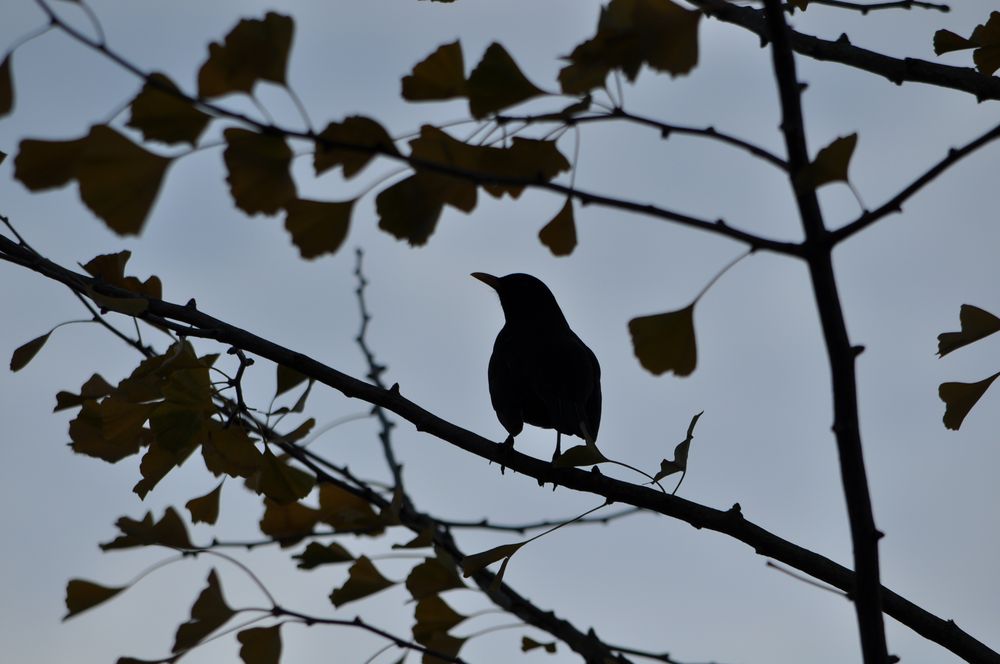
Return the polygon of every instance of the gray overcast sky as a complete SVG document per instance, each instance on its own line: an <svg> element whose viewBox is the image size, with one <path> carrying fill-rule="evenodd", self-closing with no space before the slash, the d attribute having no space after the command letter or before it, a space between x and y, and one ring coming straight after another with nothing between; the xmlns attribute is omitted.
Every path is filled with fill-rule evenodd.
<svg viewBox="0 0 1000 664"><path fill-rule="evenodd" d="M503 320L495 296L468 273L529 271L550 284L574 328L601 359L605 400L600 446L612 457L652 471L671 453L694 413L703 410L681 495L720 509L739 502L749 520L849 566L850 544L833 438L825 352L803 264L763 253L743 261L715 286L696 308L700 366L691 378L651 377L633 359L626 324L632 316L682 308L741 247L724 239L599 207L576 208L579 248L568 258L554 259L535 234L563 203L555 196L531 191L515 202L483 198L471 216L447 211L427 246L414 249L377 230L371 195L359 205L346 246L335 256L303 263L277 218L247 218L230 204L219 147L199 151L172 166L142 238L118 239L83 207L74 188L33 196L11 177L17 142L24 137L77 138L133 97L137 80L55 32L19 48L13 59L17 107L0 125L0 209L38 249L64 266L128 247L131 274L161 276L167 300L197 298L200 309L355 375L366 373L357 347L352 248L365 248L373 320L369 340L406 396L446 419L499 441L503 435L490 406L485 374L492 341ZM988 394L957 434L944 430L936 385L945 380L975 381L996 371L998 340L989 340L940 361L935 358L937 333L958 328L958 307L967 301L998 313L996 196L997 146L964 160L895 215L844 244L835 256L851 339L867 348L858 363L862 430L887 586L997 648L1000 644L997 394ZM6 544L0 626L5 661L102 663L124 654L150 659L165 655L212 565L219 569L230 605L262 605L259 595L233 566L205 558L171 565L102 607L62 624L64 584L74 576L120 586L164 554L146 551L102 554L95 545L114 538L113 520L177 505L216 486L197 458L172 474L142 504L130 490L138 477L137 458L112 466L68 451L65 413L51 414L56 390L77 388L94 370L115 381L135 364L134 354L94 325L59 329L31 365L16 375L0 370L5 459L0 471L0 524ZM854 614L850 603L774 572L744 544L663 518L637 515L607 527L566 528L527 547L511 562L506 580L537 603L614 643L670 653L681 661L838 663L859 660ZM355 112L374 116L397 135L467 115L463 103L412 105L399 100L399 78L438 45L460 37L469 68L492 40L501 42L536 84L552 89L562 56L594 31L599 3L574 0L512 3L343 0L281 3L298 26L288 76L318 126ZM799 58L811 151L840 136L860 132L851 178L868 207L879 205L946 152L997 123L997 104L912 83L899 87L868 74ZM775 238L797 240L801 234L787 185L777 170L724 146L622 126L583 129L577 186L714 218ZM645 71L625 90L626 108L680 124L712 125L782 153L769 53L740 29L703 20L699 66L690 77L675 79ZM519 521L570 516L596 505L594 496L538 488L532 479L506 474L402 423L394 434L411 490L420 507L446 517ZM112 46L145 69L165 71L190 91L210 40L220 39L240 17L259 17L272 5L255 1L144 3L111 0L92 3ZM819 7L792 19L797 28L831 39L846 31L854 43L893 55L935 59L930 42L937 27L966 34L994 8L988 0L958 0L949 14L913 10L857 14ZM62 321L86 316L65 289L10 264L0 264L0 349L4 354ZM330 615L327 595L347 574L339 567L299 574L280 551L238 552L287 606ZM354 630L284 628L286 661L362 662L383 644ZM372 476L383 474L373 422L344 425L317 440L315 448ZM253 538L260 502L228 481L219 529L193 528L195 540ZM408 635L413 609L395 589L339 610ZM301 190L310 196L344 200L395 167L381 162L352 182L313 178L308 157L295 163ZM521 634L545 640L536 630L512 628L474 639L461 652L471 662L507 662L518 655ZM956 658L887 618L890 650L907 662L953 662ZM33 1L8 0L0 12L0 46L45 23ZM846 186L823 188L821 198L831 226L853 219L859 208ZM321 425L366 405L317 389L310 406ZM273 388L273 366L262 360L250 371L248 397L265 407ZM227 636L184 659L191 662L238 661L236 640ZM551 431L528 430L518 438L518 449L545 458L551 453ZM291 124L298 119L282 90L264 87L260 98L276 116ZM458 590L445 599L464 613L488 607L476 593ZM512 540L478 533L461 537L470 552ZM454 630L461 636L510 619L484 615ZM402 579L412 561L381 562L387 576ZM555 657L532 652L528 661L575 661L562 647ZM347 542L351 551L379 551L378 542ZM79 9L66 2L59 10L86 25ZM967 66L968 53L942 59ZM572 131L560 145L572 152Z"/></svg>

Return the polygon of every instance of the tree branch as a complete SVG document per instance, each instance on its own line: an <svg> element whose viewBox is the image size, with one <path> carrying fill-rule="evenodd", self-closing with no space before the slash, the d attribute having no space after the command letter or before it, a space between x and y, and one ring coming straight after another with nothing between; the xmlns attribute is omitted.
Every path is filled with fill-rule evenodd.
<svg viewBox="0 0 1000 664"><path fill-rule="evenodd" d="M913 8L919 8L935 10L945 13L950 12L950 6L943 4L926 2L919 0L897 0L871 3L867 4L842 0L809 0L810 5L823 5L836 8L858 11L864 16L870 11L894 9L902 9L909 10Z"/></svg>
<svg viewBox="0 0 1000 664"><path fill-rule="evenodd" d="M961 91L974 95L979 101L1000 99L1000 77L983 75L971 68L950 66L913 58L895 58L850 44L845 37L834 41L822 39L789 29L788 34L791 47L796 53L818 60L836 62L881 76L896 84L907 82L918 82ZM757 35L764 44L769 38L769 31L762 11L749 7L732 4L724 0L690 0L692 4L703 10L707 15L724 22L739 26Z"/></svg>
<svg viewBox="0 0 1000 664"><path fill-rule="evenodd" d="M782 112L781 126L785 139L790 167L790 180L806 236L807 258L815 298L819 311L832 377L835 434L854 550L855 584L848 592L854 600L860 634L863 657L866 664L885 664L889 661L882 613L881 586L879 578L878 540L881 535L875 527L864 463L858 419L855 366L856 351L852 348L848 337L832 264L831 250L815 188L811 183L803 182L799 176L809 164L800 99L800 88L780 0L764 0L772 44L772 53Z"/></svg>
<svg viewBox="0 0 1000 664"><path fill-rule="evenodd" d="M289 367L351 397L381 406L415 425L416 429L489 461L502 462L515 471L546 482L556 482L570 489L591 493L615 501L652 511L741 540L762 556L772 558L846 592L854 592L855 576L850 570L818 554L779 537L746 520L736 505L725 512L605 476L601 472L555 467L550 463L511 450L440 418L402 396L397 385L384 390L319 363L313 359L207 315L194 308L159 300L144 298L67 269L32 253L0 234L0 259L19 264L85 295L87 287L111 296L145 300L148 304L147 317L160 324L178 320L186 333L230 344ZM888 615L968 661L984 664L1000 664L1000 655L955 625L930 613L885 588L883 606ZM472 577L501 607L566 641L575 650L582 649L593 655L607 647L547 612L542 611L502 583L499 590L489 591L494 575L485 570ZM417 529L434 524L431 520L405 512ZM441 541L458 550L449 533ZM389 503L373 493L374 499Z"/></svg>

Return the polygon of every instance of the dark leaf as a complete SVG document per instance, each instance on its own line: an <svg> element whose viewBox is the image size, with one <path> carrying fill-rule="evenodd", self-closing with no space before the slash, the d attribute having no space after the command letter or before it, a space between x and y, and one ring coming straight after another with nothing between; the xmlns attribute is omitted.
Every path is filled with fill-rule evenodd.
<svg viewBox="0 0 1000 664"><path fill-rule="evenodd" d="M394 585L396 583L382 576L367 557L361 555L349 569L349 578L343 586L334 590L330 596L331 602L338 608L349 602L366 597Z"/></svg>
<svg viewBox="0 0 1000 664"><path fill-rule="evenodd" d="M839 181L847 182L849 164L857 143L858 135L854 133L834 140L831 144L821 149L814 160L800 172L798 180L801 185L816 188L828 183Z"/></svg>
<svg viewBox="0 0 1000 664"><path fill-rule="evenodd" d="M180 90L166 75L159 73L152 73L140 92L130 104L131 114L127 125L141 131L145 140L155 140L170 144L186 142L193 146L209 123L211 117L180 96Z"/></svg>
<svg viewBox="0 0 1000 664"><path fill-rule="evenodd" d="M398 239L405 240L412 246L419 246L425 244L434 230L444 205L435 188L429 186L427 178L418 174L414 174L382 190L376 197L376 208L379 219L378 228L391 234Z"/></svg>
<svg viewBox="0 0 1000 664"><path fill-rule="evenodd" d="M286 74L288 57L294 33L293 18L269 11L263 20L255 19L242 19L227 35L223 44L213 42L209 46L209 55L198 74L199 96L211 98L234 92L250 93L258 80L265 80L286 86Z"/></svg>
<svg viewBox="0 0 1000 664"><path fill-rule="evenodd" d="M278 364L276 367L276 388L275 397L276 397L294 388L307 380L306 376L291 368Z"/></svg>
<svg viewBox="0 0 1000 664"><path fill-rule="evenodd" d="M415 611L415 623L412 629L415 640L422 643L437 633L446 633L453 627L464 621L467 617L455 611L443 600L437 594L418 600Z"/></svg>
<svg viewBox="0 0 1000 664"><path fill-rule="evenodd" d="M151 513L147 513L142 521L136 521L127 517L121 517L115 522L121 534L111 542L99 545L101 549L105 551L139 546L160 545L172 548L189 549L193 546L188 535L186 528L181 518L172 507L168 507L160 520L154 523Z"/></svg>
<svg viewBox="0 0 1000 664"><path fill-rule="evenodd" d="M671 371L680 376L690 375L695 368L697 359L696 342L693 321L694 303L683 309L672 312L635 318L628 322L635 354L644 368L656 375Z"/></svg>
<svg viewBox="0 0 1000 664"><path fill-rule="evenodd" d="M216 475L224 473L234 477L249 477L260 469L262 456L245 430L237 424L226 427L210 422L206 429L206 436L201 447L206 467L211 472Z"/></svg>
<svg viewBox="0 0 1000 664"><path fill-rule="evenodd" d="M174 653L192 648L229 620L235 613L226 603L222 593L222 589L214 568L208 576L208 585L201 593L193 605L191 611L191 618L178 628L173 649Z"/></svg>
<svg viewBox="0 0 1000 664"><path fill-rule="evenodd" d="M938 356L942 357L951 352L988 336L1000 330L1000 319L991 313L972 305L962 304L960 311L960 320L961 330L957 332L948 332L938 335Z"/></svg>
<svg viewBox="0 0 1000 664"><path fill-rule="evenodd" d="M471 115L478 119L495 112L545 93L527 79L507 51L498 43L494 42L488 47L481 60L470 75L466 87Z"/></svg>
<svg viewBox="0 0 1000 664"><path fill-rule="evenodd" d="M237 207L249 214L262 213L268 215L275 214L296 198L296 187L290 173L292 151L281 136L260 133L240 128L227 128L224 133L227 145L224 154L231 194Z"/></svg>
<svg viewBox="0 0 1000 664"><path fill-rule="evenodd" d="M392 139L383 127L373 119L363 116L349 116L340 123L330 123L318 136L314 158L314 167L317 175L337 166L342 166L344 178L352 177L362 170L378 153L398 154Z"/></svg>
<svg viewBox="0 0 1000 664"><path fill-rule="evenodd" d="M331 525L336 531L353 532L358 531L373 535L379 534L384 530L382 520L367 501L333 484L324 483L320 486L319 495L319 516L320 520Z"/></svg>
<svg viewBox="0 0 1000 664"><path fill-rule="evenodd" d="M451 558L447 556L428 557L421 563L412 568L406 579L406 587L412 597L418 601L437 594L446 590L465 587Z"/></svg>
<svg viewBox="0 0 1000 664"><path fill-rule="evenodd" d="M11 356L10 365L10 370L14 372L18 371L26 366L40 350L49 338L51 331L26 343L16 349Z"/></svg>
<svg viewBox="0 0 1000 664"><path fill-rule="evenodd" d="M206 495L189 500L185 505L191 515L192 523L200 523L215 524L218 518L221 492L223 482L220 482L215 488Z"/></svg>
<svg viewBox="0 0 1000 664"><path fill-rule="evenodd" d="M257 492L262 493L272 500L280 504L287 504L292 503L308 495L315 484L315 479L313 475L293 467L273 455L266 447L261 460L259 481L257 487Z"/></svg>
<svg viewBox="0 0 1000 664"><path fill-rule="evenodd" d="M974 406L1000 374L1000 372L980 381L970 384L954 382L942 383L939 388L939 396L946 406L945 414L942 418L947 429L958 430L961 426L965 418Z"/></svg>
<svg viewBox="0 0 1000 664"><path fill-rule="evenodd" d="M282 647L280 632L280 624L269 627L253 628L242 630L237 634L237 638L241 645L240 656L245 664L279 664Z"/></svg>
<svg viewBox="0 0 1000 664"><path fill-rule="evenodd" d="M542 647L548 654L553 654L557 651L556 642L541 643L526 636L522 637L522 644L521 646L522 652L528 652Z"/></svg>
<svg viewBox="0 0 1000 664"><path fill-rule="evenodd" d="M56 396L56 405L53 412L81 406L85 400L96 400L109 394L115 389L103 377L95 373L82 386L79 394L75 394L65 391L58 392Z"/></svg>
<svg viewBox="0 0 1000 664"><path fill-rule="evenodd" d="M441 46L414 67L411 73L402 79L402 98L411 101L443 100L466 96L466 85L463 56L459 40Z"/></svg>
<svg viewBox="0 0 1000 664"><path fill-rule="evenodd" d="M131 252L126 250L113 254L105 254L99 255L87 262L83 267L90 275L108 284L148 297L158 299L162 298L162 285L160 279L154 275L141 282L137 277L124 275L124 269L131 256Z"/></svg>
<svg viewBox="0 0 1000 664"><path fill-rule="evenodd" d="M482 552L464 557L461 564L464 577L468 577L484 569L489 565L493 563L504 559L508 559L516 553L526 542L520 542L495 547Z"/></svg>
<svg viewBox="0 0 1000 664"><path fill-rule="evenodd" d="M127 587L106 587L89 581L78 579L71 579L67 585L65 601L68 611L63 620L73 616L113 598Z"/></svg>
<svg viewBox="0 0 1000 664"><path fill-rule="evenodd" d="M350 562L355 558L343 547L335 542L325 545L314 542L310 542L304 551L291 557L299 560L297 566L301 569L313 569L322 565Z"/></svg>
<svg viewBox="0 0 1000 664"><path fill-rule="evenodd" d="M282 546L291 546L306 536L312 534L319 517L318 510L295 502L283 505L277 503L265 497L265 512L259 524L261 532L276 539L282 540Z"/></svg>
<svg viewBox="0 0 1000 664"><path fill-rule="evenodd" d="M567 199L563 206L553 219L546 224L540 231L538 235L541 242L550 249L555 256L565 256L571 254L577 243L577 239L572 202L571 199Z"/></svg>
<svg viewBox="0 0 1000 664"><path fill-rule="evenodd" d="M340 248L347 236L353 207L355 201L331 202L296 199L286 206L287 213L285 227L303 258L311 259L324 254L333 254Z"/></svg>

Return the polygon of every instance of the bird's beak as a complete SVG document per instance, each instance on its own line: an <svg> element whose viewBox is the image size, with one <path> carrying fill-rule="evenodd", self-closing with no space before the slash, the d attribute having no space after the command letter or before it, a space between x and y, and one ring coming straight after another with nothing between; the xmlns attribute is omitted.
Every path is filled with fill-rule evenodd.
<svg viewBox="0 0 1000 664"><path fill-rule="evenodd" d="M492 288L497 289L499 278L495 276L486 273L478 272L473 272L471 276L483 282Z"/></svg>

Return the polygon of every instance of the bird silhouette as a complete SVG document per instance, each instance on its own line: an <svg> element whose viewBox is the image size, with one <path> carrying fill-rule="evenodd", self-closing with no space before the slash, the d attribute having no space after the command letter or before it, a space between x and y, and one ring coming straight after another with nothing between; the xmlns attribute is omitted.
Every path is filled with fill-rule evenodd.
<svg viewBox="0 0 1000 664"><path fill-rule="evenodd" d="M526 424L557 430L557 439L553 462L561 453L561 434L576 435L591 443L596 441L601 415L600 367L596 356L571 329L554 296L545 284L533 276L518 273L500 277L475 271L472 276L490 286L497 292L506 320L496 339L487 372L492 404L499 420L509 434L504 443L512 448L514 440Z"/></svg>

